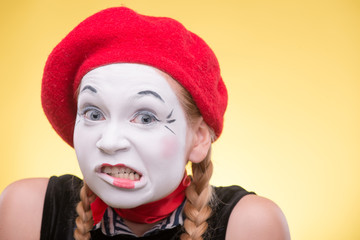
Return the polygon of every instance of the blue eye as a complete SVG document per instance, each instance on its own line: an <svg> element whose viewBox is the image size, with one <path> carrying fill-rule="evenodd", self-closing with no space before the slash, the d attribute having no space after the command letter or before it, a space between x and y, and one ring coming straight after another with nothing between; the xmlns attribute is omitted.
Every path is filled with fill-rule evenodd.
<svg viewBox="0 0 360 240"><path fill-rule="evenodd" d="M92 121L101 121L105 119L104 114L103 116L102 112L97 109L93 107L88 107L83 110L82 114L84 117L85 118Z"/></svg>
<svg viewBox="0 0 360 240"><path fill-rule="evenodd" d="M148 111L142 111L137 113L136 113L134 117L132 118L131 122L142 124L151 124L151 123L159 121L154 114Z"/></svg>

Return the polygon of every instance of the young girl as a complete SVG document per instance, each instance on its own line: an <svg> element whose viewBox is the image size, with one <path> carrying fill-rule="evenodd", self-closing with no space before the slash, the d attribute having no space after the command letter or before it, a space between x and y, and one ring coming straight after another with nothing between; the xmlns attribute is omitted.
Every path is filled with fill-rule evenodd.
<svg viewBox="0 0 360 240"><path fill-rule="evenodd" d="M271 201L249 192L238 186L224 187L213 187L208 184L212 174L211 145L220 135L223 127L223 117L227 103L227 91L220 75L220 69L215 55L203 40L172 19L140 15L126 7L105 9L83 21L59 43L50 55L45 67L42 88L42 102L45 113L57 133L71 146L75 149L84 180L68 175L46 179L27 179L13 183L3 192L0 202L0 239L191 239L195 240L206 239L290 239L286 221L280 209ZM184 168L188 162L192 162L192 175L188 176Z"/></svg>

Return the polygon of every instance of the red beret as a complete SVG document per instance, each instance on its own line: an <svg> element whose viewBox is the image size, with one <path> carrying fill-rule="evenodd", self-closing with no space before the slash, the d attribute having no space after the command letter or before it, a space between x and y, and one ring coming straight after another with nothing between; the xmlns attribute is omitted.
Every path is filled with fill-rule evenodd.
<svg viewBox="0 0 360 240"><path fill-rule="evenodd" d="M42 105L45 113L51 124L56 131L69 145L73 146L73 134L77 108L76 91L83 76L88 72L97 67L113 63L138 63L153 66L167 73L180 83L191 94L205 121L214 131L217 137L221 134L223 126L223 118L227 103L227 91L220 75L220 70L218 62L212 50L200 37L189 31L180 23L170 18L145 16L137 13L130 9L123 7L105 9L95 14L86 19L71 31L54 49L49 56L45 66L42 83Z"/></svg>

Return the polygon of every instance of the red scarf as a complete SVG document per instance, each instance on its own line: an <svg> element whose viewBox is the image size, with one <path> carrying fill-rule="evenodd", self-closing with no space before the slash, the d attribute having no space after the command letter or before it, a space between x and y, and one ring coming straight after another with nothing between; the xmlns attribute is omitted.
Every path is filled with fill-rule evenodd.
<svg viewBox="0 0 360 240"><path fill-rule="evenodd" d="M125 219L133 222L142 223L154 223L167 217L176 209L181 205L185 198L185 192L186 188L190 185L191 181L189 177L185 174L184 179L174 191L166 197L156 201L152 202L130 209L114 209L119 216ZM105 212L108 207L108 205L102 201L98 196L92 204L91 202L91 208L93 216L94 225L101 221Z"/></svg>

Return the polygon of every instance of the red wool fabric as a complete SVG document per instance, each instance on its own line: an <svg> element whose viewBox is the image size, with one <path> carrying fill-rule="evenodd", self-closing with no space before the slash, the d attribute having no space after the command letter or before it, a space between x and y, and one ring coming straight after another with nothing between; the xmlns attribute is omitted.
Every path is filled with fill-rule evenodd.
<svg viewBox="0 0 360 240"><path fill-rule="evenodd" d="M184 178L175 191L174 191L166 197L154 202L149 203L130 209L114 209L117 214L124 219L134 222L139 223L148 223L146 224L154 223L163 219L167 217L181 205L185 198L185 192L186 188L190 185L191 181L190 177L185 174ZM106 210L108 205L101 200L98 196L91 205L92 214L93 214L94 225L101 221Z"/></svg>
<svg viewBox="0 0 360 240"><path fill-rule="evenodd" d="M49 56L44 71L42 85L42 103L44 111L54 129L69 145L73 146L73 133L77 109L76 92L82 78L86 73L97 67L113 63L138 63L153 66L167 73L180 83L191 95L205 120L205 121L214 131L217 137L221 134L223 126L223 117L227 104L227 90L221 77L219 65L215 55L208 45L199 37L185 28L178 22L170 18L145 16L137 13L130 9L123 7L106 9L87 18L76 27L57 45Z"/></svg>

